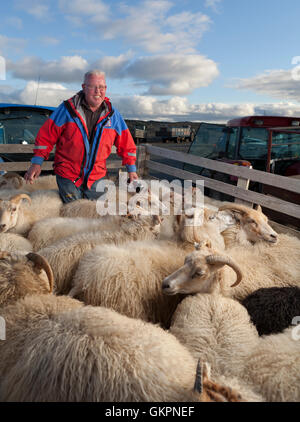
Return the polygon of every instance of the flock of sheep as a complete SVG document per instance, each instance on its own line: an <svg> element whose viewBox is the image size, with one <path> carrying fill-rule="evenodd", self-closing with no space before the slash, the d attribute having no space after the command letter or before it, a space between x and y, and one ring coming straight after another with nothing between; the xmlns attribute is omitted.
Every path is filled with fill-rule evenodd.
<svg viewBox="0 0 300 422"><path fill-rule="evenodd" d="M255 209L232 203L223 203L213 206L205 202L204 209L191 206L181 215L175 215L174 206L170 215L154 216L128 214L124 216L101 216L97 213L96 202L83 199L62 205L54 176L42 176L32 185L26 185L19 175L7 173L0 178L0 317L5 321L6 339L0 341L0 401L52 401L56 402L109 401L183 402L210 401L300 401L300 334L293 322L300 313L300 239L274 232L260 208Z"/></svg>

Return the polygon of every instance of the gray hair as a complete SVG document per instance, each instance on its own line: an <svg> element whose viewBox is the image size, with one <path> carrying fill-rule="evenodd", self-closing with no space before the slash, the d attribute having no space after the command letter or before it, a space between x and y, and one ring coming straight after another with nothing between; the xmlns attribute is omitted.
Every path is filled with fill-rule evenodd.
<svg viewBox="0 0 300 422"><path fill-rule="evenodd" d="M95 69L96 70L91 70L85 73L84 78L84 82L82 83L86 84L89 78L93 75L100 76L104 78L105 81L106 77L105 79L105 73L99 70Z"/></svg>

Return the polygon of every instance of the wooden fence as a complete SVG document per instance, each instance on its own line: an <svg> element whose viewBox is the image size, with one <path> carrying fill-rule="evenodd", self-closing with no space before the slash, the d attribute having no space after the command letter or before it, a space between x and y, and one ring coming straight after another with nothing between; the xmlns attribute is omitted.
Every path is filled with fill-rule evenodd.
<svg viewBox="0 0 300 422"><path fill-rule="evenodd" d="M257 182L267 185L275 186L290 192L295 193L300 195L300 179L290 178L231 164L196 156L171 149L168 147L163 148L147 144L148 145L141 145L137 147L137 165L139 177L146 178L149 176L149 172L154 171L168 175L175 179L179 179L190 180L196 183L199 179L204 181L206 187L229 195L234 197L236 201L243 202L248 205L258 204L266 208L300 219L300 205L271 196L248 190L249 181ZM164 160L173 160L181 163L185 163L205 168L237 177L237 186L217 180L215 180L169 165L163 163ZM31 153L34 147L33 145L0 145L0 153ZM30 164L29 162L14 162L8 163L0 163L0 170L11 171L23 171L27 170ZM121 168L121 160L116 158L116 154L113 153L107 163L107 169L116 169ZM52 170L52 162L47 161L43 163L42 170ZM153 157L159 158L161 162L153 161Z"/></svg>

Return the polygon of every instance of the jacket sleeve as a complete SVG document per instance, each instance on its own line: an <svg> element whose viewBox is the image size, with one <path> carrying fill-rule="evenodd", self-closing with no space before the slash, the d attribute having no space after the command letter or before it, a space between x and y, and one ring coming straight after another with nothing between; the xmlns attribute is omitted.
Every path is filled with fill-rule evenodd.
<svg viewBox="0 0 300 422"><path fill-rule="evenodd" d="M41 128L38 133L35 141L34 156L31 161L32 164L38 164L42 165L43 161L48 159L51 152L54 146L59 138L65 124L67 120L67 113L64 104L61 104L52 114L45 122Z"/></svg>
<svg viewBox="0 0 300 422"><path fill-rule="evenodd" d="M127 171L130 172L136 172L136 146L133 139L131 134L124 120L120 114L117 110L115 110L116 118L118 119L117 124L117 136L114 142L117 150L117 154L122 158L122 165L126 165Z"/></svg>

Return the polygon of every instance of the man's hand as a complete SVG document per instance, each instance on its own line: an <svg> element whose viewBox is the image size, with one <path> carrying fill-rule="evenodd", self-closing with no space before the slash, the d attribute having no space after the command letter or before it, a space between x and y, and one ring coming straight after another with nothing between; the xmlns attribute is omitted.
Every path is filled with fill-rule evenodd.
<svg viewBox="0 0 300 422"><path fill-rule="evenodd" d="M24 176L24 179L26 180L26 184L27 183L33 184L33 183L39 176L41 172L41 165L37 164L31 164L31 165L27 171Z"/></svg>
<svg viewBox="0 0 300 422"><path fill-rule="evenodd" d="M136 172L130 172L128 173L129 175L129 183L133 181L133 180L137 180L138 178L138 176Z"/></svg>

